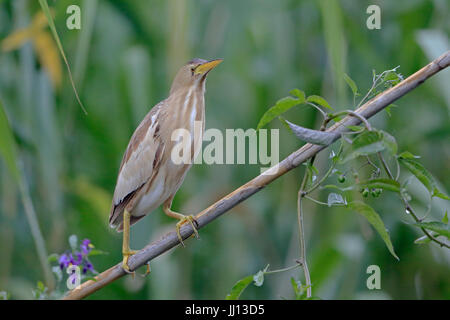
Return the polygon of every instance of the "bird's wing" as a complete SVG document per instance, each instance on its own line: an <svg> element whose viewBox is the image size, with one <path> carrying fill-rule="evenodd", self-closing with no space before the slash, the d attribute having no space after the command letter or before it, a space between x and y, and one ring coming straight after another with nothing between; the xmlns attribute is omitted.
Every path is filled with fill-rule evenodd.
<svg viewBox="0 0 450 320"><path fill-rule="evenodd" d="M156 170L156 166L160 163L160 159L164 146L159 136L159 126L158 119L163 102L153 107L136 129L129 143L122 160L114 193L112 206L109 218L109 222L112 227L116 227L121 222L120 218L124 209L134 196L138 195L138 191L149 181Z"/></svg>

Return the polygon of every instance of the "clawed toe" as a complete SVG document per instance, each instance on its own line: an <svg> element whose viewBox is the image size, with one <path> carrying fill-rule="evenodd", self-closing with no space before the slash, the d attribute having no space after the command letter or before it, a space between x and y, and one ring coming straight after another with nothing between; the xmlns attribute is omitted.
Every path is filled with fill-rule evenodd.
<svg viewBox="0 0 450 320"><path fill-rule="evenodd" d="M195 237L198 239L199 237L198 231L197 230L198 224L194 217L190 215L188 216L186 216L182 219L176 224L176 230L178 238L183 247L185 247L185 245L181 236L180 229L182 225L188 222L190 223L193 229Z"/></svg>
<svg viewBox="0 0 450 320"><path fill-rule="evenodd" d="M151 272L151 269L150 264L148 261L146 264L146 272L144 274L140 274L140 276L144 277L144 278L148 276Z"/></svg>
<svg viewBox="0 0 450 320"><path fill-rule="evenodd" d="M134 276L135 272L130 270L130 268L128 264L128 260L130 256L131 256L138 252L137 251L132 250L125 252L123 252L123 256L122 267L125 272Z"/></svg>

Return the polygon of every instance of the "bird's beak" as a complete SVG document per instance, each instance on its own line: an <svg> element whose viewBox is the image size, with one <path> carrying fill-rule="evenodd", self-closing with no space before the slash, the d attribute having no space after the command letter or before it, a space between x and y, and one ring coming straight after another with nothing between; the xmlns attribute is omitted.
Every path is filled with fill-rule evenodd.
<svg viewBox="0 0 450 320"><path fill-rule="evenodd" d="M214 68L224 60L222 59L214 59L216 60L212 60L199 65L196 67L194 73L197 74L205 74L207 73Z"/></svg>

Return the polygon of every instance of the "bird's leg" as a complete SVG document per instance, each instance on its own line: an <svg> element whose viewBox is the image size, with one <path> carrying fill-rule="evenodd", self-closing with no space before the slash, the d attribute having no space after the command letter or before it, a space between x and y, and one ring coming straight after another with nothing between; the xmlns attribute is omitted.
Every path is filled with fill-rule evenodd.
<svg viewBox="0 0 450 320"><path fill-rule="evenodd" d="M149 263L149 260L146 264L146 272L144 274L140 275L145 278L146 277L151 273L150 261Z"/></svg>
<svg viewBox="0 0 450 320"><path fill-rule="evenodd" d="M126 210L124 210L123 215L123 247L122 251L123 255L123 259L122 266L126 273L131 273L128 265L128 261L129 257L137 252L138 251L132 250L131 250L129 245L130 239L130 220L131 214Z"/></svg>
<svg viewBox="0 0 450 320"><path fill-rule="evenodd" d="M195 226L197 223L192 215L188 215L188 216L175 212L170 209L172 203L172 199L168 199L164 204L163 207L163 211L170 217L178 219L179 221L176 225L176 231L181 244L185 246L182 238L180 233L180 229L183 224L189 222L191 225L193 229L194 233L197 238L199 238L198 232Z"/></svg>

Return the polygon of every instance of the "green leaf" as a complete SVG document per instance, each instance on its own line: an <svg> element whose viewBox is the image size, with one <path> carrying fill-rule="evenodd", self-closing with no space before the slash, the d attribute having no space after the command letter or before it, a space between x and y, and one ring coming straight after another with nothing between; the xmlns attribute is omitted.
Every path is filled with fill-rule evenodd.
<svg viewBox="0 0 450 320"><path fill-rule="evenodd" d="M354 96L357 96L358 94L358 89L356 84L345 72L344 75L344 79L352 91Z"/></svg>
<svg viewBox="0 0 450 320"><path fill-rule="evenodd" d="M450 200L450 197L446 195L441 192L435 187L433 191L432 197L438 197L445 200Z"/></svg>
<svg viewBox="0 0 450 320"><path fill-rule="evenodd" d="M345 127L349 128L348 129L355 132L360 131L365 128L362 126L356 126L350 125Z"/></svg>
<svg viewBox="0 0 450 320"><path fill-rule="evenodd" d="M40 5L47 19L48 23L61 55L63 59L66 66L71 84L75 94L77 100L81 108L86 115L87 112L83 105L81 101L73 79L72 73L61 42L57 32L51 12L47 2L47 0L39 0Z"/></svg>
<svg viewBox="0 0 450 320"><path fill-rule="evenodd" d="M398 157L399 162L407 168L427 189L430 193L432 197L437 197L441 198L445 200L450 200L450 198L439 190L436 185L436 182L434 178L431 173L426 170L424 166L417 161L413 160L417 157L408 152L402 152Z"/></svg>
<svg viewBox="0 0 450 320"><path fill-rule="evenodd" d="M410 158L406 158L399 156L398 161L404 166L427 188L431 195L434 191L436 187L434 179L430 173L418 162Z"/></svg>
<svg viewBox="0 0 450 320"><path fill-rule="evenodd" d="M227 295L225 299L228 300L238 300L243 291L247 288L250 283L254 280L253 275L250 275L240 280L232 287L231 292Z"/></svg>
<svg viewBox="0 0 450 320"><path fill-rule="evenodd" d="M92 249L88 254L88 256L103 255L105 255L110 254L108 252L96 249Z"/></svg>
<svg viewBox="0 0 450 320"><path fill-rule="evenodd" d="M403 76L399 73L398 74L395 70L391 70L385 74L383 78L383 82L388 82L394 86L403 80Z"/></svg>
<svg viewBox="0 0 450 320"><path fill-rule="evenodd" d="M414 241L415 244L421 244L419 245L426 244L427 244L431 242L431 240L428 236L424 235L426 236L423 236L419 238Z"/></svg>
<svg viewBox="0 0 450 320"><path fill-rule="evenodd" d="M401 153L398 156L398 158L409 159L417 159L421 157L419 156L417 156L408 151L405 151Z"/></svg>
<svg viewBox="0 0 450 320"><path fill-rule="evenodd" d="M366 218L371 225L372 225L382 238L391 254L398 260L399 259L394 250L388 231L387 231L383 222L377 212L371 207L365 203L360 201L355 201L348 204L348 206L350 209L355 211Z"/></svg>
<svg viewBox="0 0 450 320"><path fill-rule="evenodd" d="M358 185L362 188L379 188L395 192L400 192L400 185L397 181L385 178L380 178L376 179L373 179L365 181L361 181Z"/></svg>
<svg viewBox="0 0 450 320"><path fill-rule="evenodd" d="M412 225L423 228L433 231L450 239L450 230L448 224L445 224L441 222L433 221L431 222L427 222L413 223Z"/></svg>
<svg viewBox="0 0 450 320"><path fill-rule="evenodd" d="M446 224L447 226L448 222L448 216L447 211L446 211L444 216L442 220L442 223Z"/></svg>
<svg viewBox="0 0 450 320"><path fill-rule="evenodd" d="M90 281L97 282L98 280L94 277L87 277L83 279L86 281Z"/></svg>
<svg viewBox="0 0 450 320"><path fill-rule="evenodd" d="M317 104L328 109L333 110L333 109L323 97L316 95L310 95L312 96L307 96L309 97L305 100L308 102L312 102Z"/></svg>
<svg viewBox="0 0 450 320"><path fill-rule="evenodd" d="M38 281L37 285L37 289L42 292L45 290L45 286L42 281Z"/></svg>
<svg viewBox="0 0 450 320"><path fill-rule="evenodd" d="M296 281L293 276L292 278L291 276L291 284L293 288L296 300L307 300L307 290L309 286L304 286L300 281Z"/></svg>
<svg viewBox="0 0 450 320"><path fill-rule="evenodd" d="M360 156L365 156L385 150L388 150L391 154L395 154L397 151L397 144L394 137L386 132L374 130L370 131L365 131L361 133L351 142L350 152L341 160L341 164Z"/></svg>
<svg viewBox="0 0 450 320"><path fill-rule="evenodd" d="M17 165L16 150L16 145L10 125L2 104L0 100L0 156L2 156L5 161L7 167L13 178L15 179L17 183L20 183L20 173L19 169Z"/></svg>
<svg viewBox="0 0 450 320"><path fill-rule="evenodd" d="M296 95L296 97L292 97L288 96L277 101L276 104L269 109L265 113L260 120L257 126L257 130L263 127L279 116L293 107L300 104L305 103L304 92L302 96L302 91L295 89L290 91L290 93Z"/></svg>
<svg viewBox="0 0 450 320"><path fill-rule="evenodd" d="M384 131L380 130L380 132L382 135L382 140L386 150L388 150L391 155L395 155L397 153L398 149L397 143L394 137L388 133Z"/></svg>
<svg viewBox="0 0 450 320"><path fill-rule="evenodd" d="M301 285L302 285L300 281L296 281L293 276L292 278L291 276L290 281L291 279L291 284L292 286L296 297L298 297L298 296L300 292Z"/></svg>
<svg viewBox="0 0 450 320"><path fill-rule="evenodd" d="M351 144L349 153L342 158L341 163L344 163L360 156L369 155L383 150L384 146L382 142L382 135L377 131L365 131L360 134L353 140Z"/></svg>
<svg viewBox="0 0 450 320"><path fill-rule="evenodd" d="M385 109L385 110L387 113L390 118L392 116L391 111L391 109L397 107L397 105L393 104L388 105Z"/></svg>
<svg viewBox="0 0 450 320"><path fill-rule="evenodd" d="M48 258L48 262L57 262L59 258L59 255L55 253L51 254Z"/></svg>
<svg viewBox="0 0 450 320"><path fill-rule="evenodd" d="M289 93L294 96L295 96L300 99L299 100L304 102L305 100L306 102L306 97L304 91L298 89L294 89L289 92Z"/></svg>

